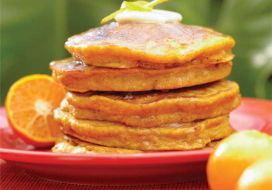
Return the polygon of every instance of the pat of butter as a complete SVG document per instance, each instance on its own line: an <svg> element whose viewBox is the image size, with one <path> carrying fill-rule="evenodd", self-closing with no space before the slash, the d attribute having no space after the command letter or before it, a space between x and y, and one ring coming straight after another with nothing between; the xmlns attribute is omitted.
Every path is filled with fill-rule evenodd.
<svg viewBox="0 0 272 190"><path fill-rule="evenodd" d="M122 24L132 22L136 22L155 23L171 23L180 22L182 19L182 15L179 14L179 13L168 11L153 9L152 12L148 12L132 11L127 11L120 13L116 15L115 20L120 24Z"/></svg>

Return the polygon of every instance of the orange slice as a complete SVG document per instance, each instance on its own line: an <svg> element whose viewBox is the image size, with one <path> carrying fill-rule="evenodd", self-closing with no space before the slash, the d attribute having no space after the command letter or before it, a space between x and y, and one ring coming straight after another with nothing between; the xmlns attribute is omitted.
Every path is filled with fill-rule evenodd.
<svg viewBox="0 0 272 190"><path fill-rule="evenodd" d="M61 133L59 124L54 120L53 114L53 110L59 107L60 103L65 95L65 91L63 87L55 81L51 76L45 75L36 74L34 75L27 76L20 79L12 85L7 95L5 107L7 112L7 116L11 126L15 132L21 138L28 143L33 145L37 147L45 147L54 145L55 141L62 135Z"/></svg>

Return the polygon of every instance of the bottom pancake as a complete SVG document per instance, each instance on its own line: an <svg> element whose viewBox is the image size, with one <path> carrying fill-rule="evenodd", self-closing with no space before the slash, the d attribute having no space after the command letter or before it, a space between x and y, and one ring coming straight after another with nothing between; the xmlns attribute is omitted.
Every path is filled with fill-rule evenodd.
<svg viewBox="0 0 272 190"><path fill-rule="evenodd" d="M57 110L55 113L55 119L62 124L62 131L66 134L85 141L105 146L147 151L156 150L188 150L204 148L210 141L221 139L231 134L233 130L229 124L228 115L187 123L166 124L151 128L140 128L130 127L123 124L113 122L97 121L83 120L75 119L71 114Z"/></svg>
<svg viewBox="0 0 272 190"><path fill-rule="evenodd" d="M65 136L64 137L64 138L59 139L56 143L56 144L52 149L53 152L68 153L74 153L93 154L99 153L102 154L127 154L132 153L130 154L138 153L142 153L142 151L138 150L134 150L119 148L107 147L98 145L80 140L76 138Z"/></svg>
<svg viewBox="0 0 272 190"><path fill-rule="evenodd" d="M84 154L130 154L158 152L159 151L147 151L133 150L120 148L108 147L103 146L94 144L92 143L83 141L76 138L65 136L63 138L59 139L56 143L56 144L52 149L53 152L59 153L63 153ZM205 148L203 149L213 149L219 141L214 141L212 142L207 144Z"/></svg>

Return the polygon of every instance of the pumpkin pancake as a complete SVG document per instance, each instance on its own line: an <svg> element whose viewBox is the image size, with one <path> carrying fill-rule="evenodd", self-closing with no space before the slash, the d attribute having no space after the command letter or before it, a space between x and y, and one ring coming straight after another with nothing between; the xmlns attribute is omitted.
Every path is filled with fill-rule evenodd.
<svg viewBox="0 0 272 190"><path fill-rule="evenodd" d="M135 68L129 69L121 69L105 68L89 66L84 65L82 62L70 59L66 59L61 61L51 62L50 67L53 72L53 77L70 91L80 92L95 91L123 91L127 92L157 90L174 89L204 84L222 79L230 74L232 67L232 63L230 62L214 64L187 64L177 67L158 70L156 69Z"/></svg>
<svg viewBox="0 0 272 190"><path fill-rule="evenodd" d="M163 92L128 93L105 93L93 92L84 94L74 93L67 93L66 99L64 99L61 105L61 110L72 114L77 119L108 121L123 123L129 126L138 127L145 127L147 128L169 123L189 122L197 120L216 117L227 114L236 108L241 103L241 98L238 85L234 82L222 80L217 82L200 86Z"/></svg>
<svg viewBox="0 0 272 190"><path fill-rule="evenodd" d="M192 114L205 114L207 112L222 112L221 107L224 109L228 109L228 113L239 104L240 100L239 87L237 83L225 80L188 88L177 89L164 92L159 91L139 92L130 93L128 92L95 92L79 93L67 92L66 99L69 103L71 105L78 108L90 109L104 112L112 114L114 110L114 114L129 115L149 116L167 113L172 113L181 111Z"/></svg>
<svg viewBox="0 0 272 190"><path fill-rule="evenodd" d="M56 144L52 149L53 152L59 153L63 153L84 154L129 154L146 153L150 153L161 152L163 151L144 151L127 149L110 147L107 147L99 145L77 139L70 136L64 136L63 138L59 139L56 143ZM204 149L212 149L216 146L219 141L213 141L210 143L208 143Z"/></svg>
<svg viewBox="0 0 272 190"><path fill-rule="evenodd" d="M104 55L104 56L100 57L98 56L92 57L92 59L94 63L92 64L88 64L90 65L98 67L119 68L141 68L158 69L162 69L181 66L184 64L172 64L168 67L167 64L158 64L128 60L120 60L120 58L117 58L113 59L112 57L108 57ZM234 57L231 50L225 51L227 50L221 50L221 51L215 54L211 55L207 57L203 57L201 56L186 63L187 64L213 64L227 62L231 61ZM73 55L73 60L78 61L80 61L80 59L74 56Z"/></svg>
<svg viewBox="0 0 272 190"><path fill-rule="evenodd" d="M208 110L204 113L195 113L181 112L167 113L150 116L127 115L113 114L115 113L110 114L105 112L92 110L88 109L76 108L70 105L66 105L67 101L63 101L62 111L66 111L73 115L77 119L94 120L105 121L109 121L121 123L125 124L132 127L138 127L149 128L158 126L163 124L170 123L185 122L189 122L201 119L211 118L216 117L227 114L238 106L240 102L240 96L237 96L237 98L233 100L233 103L228 105L224 105L224 107L217 107L217 110Z"/></svg>
<svg viewBox="0 0 272 190"><path fill-rule="evenodd" d="M197 121L189 123L182 123L166 124L156 127L145 129L147 128L134 128L121 124L112 122L84 120L75 119L71 114L57 110L55 112L55 119L61 123L64 134L72 136L85 141L105 146L147 151L152 150L187 150L203 148L209 143L214 140L217 140L225 137L232 133L233 130L229 124L227 115L215 118Z"/></svg>
<svg viewBox="0 0 272 190"><path fill-rule="evenodd" d="M196 60L197 63L205 62L206 59L210 59L209 64L215 63L217 59L223 62L229 62L233 57L231 50L235 43L232 37L221 34L211 29L198 26L192 26L179 23L166 23L162 24L156 23L129 23L120 25L113 22L113 23L89 30L89 31L70 37L65 44L66 49L75 57L87 64L102 67L129 68L141 67L146 68L158 68L175 67Z"/></svg>
<svg viewBox="0 0 272 190"><path fill-rule="evenodd" d="M127 154L132 153L130 154L139 153L143 153L142 151L138 150L133 150L120 148L108 147L103 146L79 140L79 139L71 137L65 136L63 138L59 139L56 143L56 144L52 149L53 152L68 153L72 153L79 154L77 153L89 154L93 154L97 153L102 154Z"/></svg>

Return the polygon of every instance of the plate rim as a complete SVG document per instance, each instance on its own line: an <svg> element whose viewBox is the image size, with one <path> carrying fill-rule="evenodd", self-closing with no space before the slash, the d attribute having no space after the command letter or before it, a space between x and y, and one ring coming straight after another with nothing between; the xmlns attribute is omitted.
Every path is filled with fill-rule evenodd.
<svg viewBox="0 0 272 190"><path fill-rule="evenodd" d="M21 150L17 150L2 148L0 148L0 158L9 161L17 161L31 163L57 164L67 164L65 163L80 165L86 165L84 164L93 165L119 165L121 161L123 165L124 164L131 164L135 165L150 164L165 164L170 162L173 163L183 163L204 161L208 158L212 151L213 150L193 150L184 152L178 151L180 152L170 151L172 152L154 153L126 154L76 154L60 153L44 152ZM36 160L25 159L26 156L30 157L35 156ZM23 155L24 159L20 158L21 155Z"/></svg>

